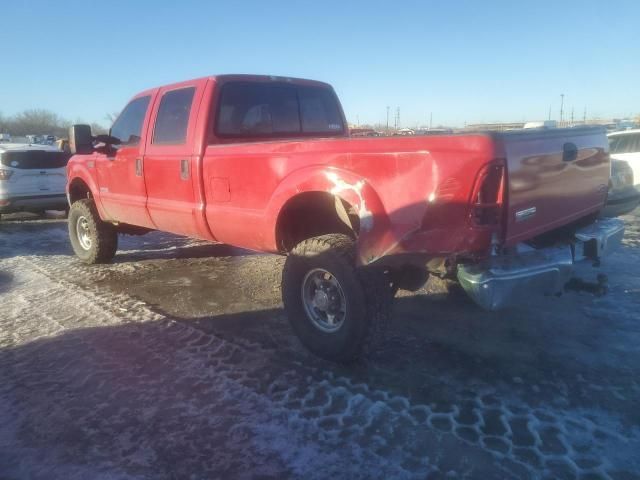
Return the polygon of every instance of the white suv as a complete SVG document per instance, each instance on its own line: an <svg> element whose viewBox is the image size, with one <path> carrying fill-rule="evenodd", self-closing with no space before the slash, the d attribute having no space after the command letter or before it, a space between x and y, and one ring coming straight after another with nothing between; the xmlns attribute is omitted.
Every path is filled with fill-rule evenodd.
<svg viewBox="0 0 640 480"><path fill-rule="evenodd" d="M40 213L47 209L64 210L68 208L65 191L66 181L66 165L71 155L51 146L8 143L0 143L0 214L21 211Z"/></svg>
<svg viewBox="0 0 640 480"><path fill-rule="evenodd" d="M612 159L626 161L631 168L633 172L634 183L637 189L640 187L640 129L629 130L614 132L608 135L610 146L610 155Z"/></svg>

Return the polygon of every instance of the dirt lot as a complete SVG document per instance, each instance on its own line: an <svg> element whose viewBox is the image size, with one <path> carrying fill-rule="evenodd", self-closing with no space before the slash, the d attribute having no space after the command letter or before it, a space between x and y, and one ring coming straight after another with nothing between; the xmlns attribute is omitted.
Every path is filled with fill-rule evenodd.
<svg viewBox="0 0 640 480"><path fill-rule="evenodd" d="M588 478L639 479L640 467L640 216L628 216L625 246L600 269L610 277L610 294L600 298L584 293L571 293L558 298L531 298L527 304L496 314L483 313L460 295L448 295L432 284L420 293L398 297L389 344L367 362L347 369L312 358L293 336L281 309L279 287L282 259L157 233L141 237L124 237L115 264L97 267L81 266L71 254L64 219L13 218L0 223L0 479L407 478Z"/></svg>

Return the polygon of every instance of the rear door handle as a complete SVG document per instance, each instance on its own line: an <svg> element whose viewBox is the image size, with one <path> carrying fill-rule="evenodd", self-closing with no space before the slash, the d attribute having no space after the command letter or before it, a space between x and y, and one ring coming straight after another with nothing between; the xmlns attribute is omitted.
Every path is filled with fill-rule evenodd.
<svg viewBox="0 0 640 480"><path fill-rule="evenodd" d="M566 162L570 162L576 160L578 155L578 148L574 143L568 142L563 144L563 155L562 160Z"/></svg>
<svg viewBox="0 0 640 480"><path fill-rule="evenodd" d="M143 162L142 158L136 158L135 161L135 175L141 177L142 177L143 173Z"/></svg>
<svg viewBox="0 0 640 480"><path fill-rule="evenodd" d="M188 180L189 178L189 164L188 160L184 159L182 159L180 165L180 169L181 179L184 180Z"/></svg>

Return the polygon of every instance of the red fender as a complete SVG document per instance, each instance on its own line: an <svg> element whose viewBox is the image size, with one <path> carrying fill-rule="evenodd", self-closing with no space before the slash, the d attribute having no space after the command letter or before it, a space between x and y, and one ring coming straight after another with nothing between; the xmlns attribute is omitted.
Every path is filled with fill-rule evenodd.
<svg viewBox="0 0 640 480"><path fill-rule="evenodd" d="M333 167L319 166L314 166L298 170L284 178L274 193L267 207L264 224L274 226L269 232L270 238L265 239L268 245L276 246L276 228L281 211L287 202L301 193L314 192L326 192L337 196L354 207L360 218L360 232L357 243L357 258L359 263L366 264L376 260L393 241L389 238L389 218L380 198L377 193L365 179L351 172Z"/></svg>
<svg viewBox="0 0 640 480"><path fill-rule="evenodd" d="M95 161L89 158L74 162L74 157L72 157L68 163L67 172L67 184L66 186L67 198L70 198L69 193L69 187L74 180L82 180L89 188L99 214L102 220L110 220L102 205L99 193L99 188L91 171L95 172Z"/></svg>

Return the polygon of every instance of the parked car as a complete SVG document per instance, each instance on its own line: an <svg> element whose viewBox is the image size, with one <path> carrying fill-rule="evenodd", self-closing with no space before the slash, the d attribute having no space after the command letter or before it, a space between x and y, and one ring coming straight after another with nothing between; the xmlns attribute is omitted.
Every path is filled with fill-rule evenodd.
<svg viewBox="0 0 640 480"><path fill-rule="evenodd" d="M594 127L433 136L350 138L340 103L330 85L316 81L264 76L224 75L193 80L144 91L133 98L114 123L108 135L92 136L89 125L76 125L70 129L70 147L74 155L68 164L69 230L71 245L79 259L88 264L111 261L116 252L119 232L135 229L156 229L260 251L287 254L282 279L283 302L290 323L302 342L319 356L338 361L351 361L384 337L394 291L400 288L415 290L431 275L458 280L467 293L483 308L496 309L529 295L559 292L570 277L575 262L599 260L621 241L625 226L619 219L595 220L605 203L610 170L605 129ZM532 184L523 189L513 188L523 182L521 176Z"/></svg>
<svg viewBox="0 0 640 480"><path fill-rule="evenodd" d="M40 213L47 209L58 210L66 210L68 206L65 189L66 181L66 165L71 155L51 146L8 143L0 143L0 215L21 211Z"/></svg>
<svg viewBox="0 0 640 480"><path fill-rule="evenodd" d="M611 176L609 186L609 193L607 199L606 205L601 214L604 217L614 217L627 214L636 209L640 203L640 191L634 187L634 173L627 161L621 160L611 159Z"/></svg>
<svg viewBox="0 0 640 480"><path fill-rule="evenodd" d="M612 159L621 160L627 162L633 172L634 182L636 188L640 188L640 129L634 129L632 130L617 131L608 134L610 146L610 154Z"/></svg>
<svg viewBox="0 0 640 480"><path fill-rule="evenodd" d="M524 124L523 129L540 129L557 128L557 122L554 120L546 120L544 121L538 121L528 122Z"/></svg>

